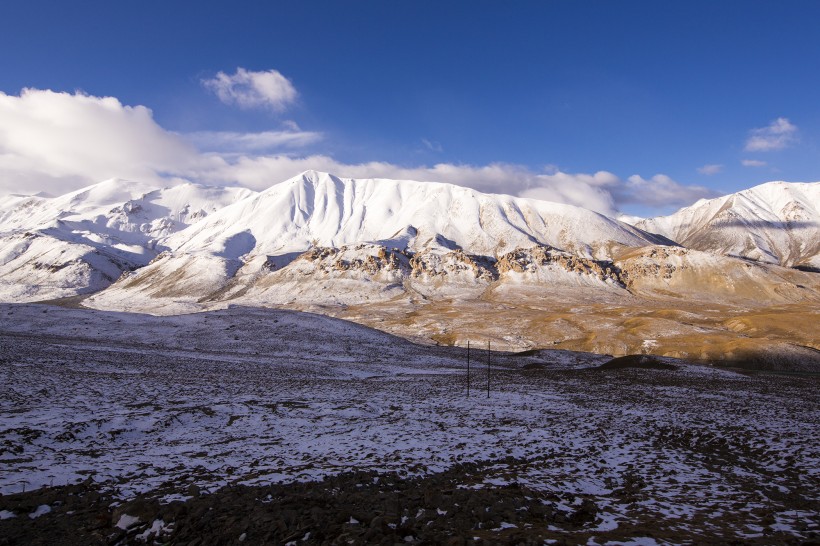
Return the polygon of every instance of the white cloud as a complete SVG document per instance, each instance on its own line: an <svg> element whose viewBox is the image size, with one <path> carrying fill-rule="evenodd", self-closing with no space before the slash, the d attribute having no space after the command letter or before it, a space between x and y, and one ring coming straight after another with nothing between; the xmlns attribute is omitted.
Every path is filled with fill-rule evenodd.
<svg viewBox="0 0 820 546"><path fill-rule="evenodd" d="M666 207L673 206L678 207L690 204L702 198L717 197L719 193L702 186L680 184L666 175L658 174L649 179L645 179L638 175L630 176L625 183L613 189L613 194L617 203L622 204L632 203L652 207Z"/></svg>
<svg viewBox="0 0 820 546"><path fill-rule="evenodd" d="M57 193L116 176L149 181L160 179L163 173L192 167L198 160L198 154L193 146L159 126L153 119L151 110L142 106L125 106L115 98L24 89L19 96L0 94L0 190L30 192L42 190Z"/></svg>
<svg viewBox="0 0 820 546"><path fill-rule="evenodd" d="M697 169L697 173L698 172L705 175L712 175L720 173L722 171L724 166L720 164L707 164Z"/></svg>
<svg viewBox="0 0 820 546"><path fill-rule="evenodd" d="M625 180L612 173L601 171L591 174L562 172L552 166L539 172L517 165L495 163L481 166L444 163L428 166L407 167L385 162L344 163L326 155L294 156L297 147L316 142L322 135L300 130L296 124L286 121L282 130L257 133L209 132L181 135L166 130L155 122L149 109L122 105L117 99L25 89L19 97L0 94L0 193L34 193L40 191L59 194L113 177L171 184L185 180L217 185L237 184L256 189L264 189L308 169L327 171L341 176L403 179L448 182L491 193L503 193L573 204L613 216L624 204L643 204L651 207L684 205L715 194L701 186L685 186L663 175L657 175L647 180L635 175ZM292 151L288 153L274 152L281 147Z"/></svg>
<svg viewBox="0 0 820 546"><path fill-rule="evenodd" d="M745 144L745 151L771 151L783 149L797 140L797 126L793 125L787 118L781 117L773 121L766 127L754 129L750 132L750 135Z"/></svg>
<svg viewBox="0 0 820 546"><path fill-rule="evenodd" d="M276 111L282 111L296 100L298 94L291 81L276 70L260 71L249 71L240 67L232 76L220 71L214 78L202 80L202 84L208 89L214 92L223 103L231 105L236 105L244 109L266 107Z"/></svg>
<svg viewBox="0 0 820 546"><path fill-rule="evenodd" d="M763 167L767 165L767 162L759 160L747 159L743 159L742 161L741 159L741 164L746 167Z"/></svg>
<svg viewBox="0 0 820 546"><path fill-rule="evenodd" d="M206 131L183 134L182 137L191 142L201 150L206 151L233 152L243 152L250 153L274 150L284 148L300 148L318 142L322 137L322 133L297 130L286 130L282 131L270 131L250 133L219 131Z"/></svg>
<svg viewBox="0 0 820 546"><path fill-rule="evenodd" d="M552 171L547 174L537 175L531 178L525 177L528 187L517 192L519 196L571 204L612 216L617 213L617 205L610 190L622 182L616 175L605 171L600 171L593 174L572 174L559 171Z"/></svg>

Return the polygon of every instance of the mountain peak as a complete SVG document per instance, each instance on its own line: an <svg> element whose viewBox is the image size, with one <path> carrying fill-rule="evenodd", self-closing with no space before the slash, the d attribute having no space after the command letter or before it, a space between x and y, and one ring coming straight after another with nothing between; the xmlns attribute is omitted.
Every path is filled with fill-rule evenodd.
<svg viewBox="0 0 820 546"><path fill-rule="evenodd" d="M339 180L339 178L335 176L328 172L315 170L313 169L308 169L297 175L294 179L299 179L315 183L327 179L332 179Z"/></svg>
<svg viewBox="0 0 820 546"><path fill-rule="evenodd" d="M635 223L637 227L669 238L684 246L699 250L738 256L791 267L800 266L820 268L820 240L816 237L820 225L820 182L808 183L793 183L781 181L771 181L736 193L713 199L702 200L669 216L652 218Z"/></svg>

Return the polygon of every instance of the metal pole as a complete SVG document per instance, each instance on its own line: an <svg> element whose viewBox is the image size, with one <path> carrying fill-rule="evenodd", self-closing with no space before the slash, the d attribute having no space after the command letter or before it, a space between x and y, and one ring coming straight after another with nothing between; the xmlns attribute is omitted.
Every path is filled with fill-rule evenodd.
<svg viewBox="0 0 820 546"><path fill-rule="evenodd" d="M467 344L467 395L469 398L470 392L470 343L468 339Z"/></svg>
<svg viewBox="0 0 820 546"><path fill-rule="evenodd" d="M488 340L487 349L487 397L490 398L490 381L491 361L491 357L490 340Z"/></svg>

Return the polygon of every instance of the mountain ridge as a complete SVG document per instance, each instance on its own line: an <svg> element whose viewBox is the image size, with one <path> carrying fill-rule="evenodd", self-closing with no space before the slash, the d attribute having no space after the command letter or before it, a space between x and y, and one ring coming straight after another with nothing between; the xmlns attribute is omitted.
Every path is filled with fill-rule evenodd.
<svg viewBox="0 0 820 546"><path fill-rule="evenodd" d="M114 178L58 197L9 196L0 200L0 298L25 301L99 292L124 276L122 284L157 293L180 294L188 291L194 301L215 294L251 294L267 284L269 294L276 283L348 277L366 277L375 262L386 267L385 279L409 283L424 293L434 286L441 292L447 284L473 292L502 277L506 281L519 277L527 282L585 284L574 264L586 259L586 269L608 270L620 256L645 247L680 244L694 250L745 257L776 264L795 255L783 252L784 244L803 253L794 265L817 264L820 244L773 236L768 231L778 220L800 232L816 233L817 208L813 200L820 183L769 183L721 198L700 201L669 216L637 222L637 227L576 206L496 194L486 194L461 186L430 182L343 178L319 171L306 171L261 192L235 188L216 188L187 183L164 188ZM726 226L728 220L738 222L758 244L737 249L738 226ZM608 276L613 287L629 285L616 273ZM515 253L528 258L530 265L516 265ZM722 229L732 237L704 236ZM502 272L496 263L504 260L511 265ZM665 260L680 260L667 253ZM763 234L755 233L759 221Z"/></svg>
<svg viewBox="0 0 820 546"><path fill-rule="evenodd" d="M606 242L613 241L628 246L649 242L662 242L660 238L608 217L579 207L500 194L485 194L465 187L442 183L381 179L350 179L316 171L306 171L226 209L204 222L169 239L169 246L176 251L186 252L217 248L221 242L209 228L214 224L230 226L233 233L247 231L255 235L259 253L275 254L306 250L312 246L340 247L349 244L367 242L417 251L425 248L456 249L483 255L502 254L523 245L545 244L573 252L602 257L607 254ZM259 218L260 209L269 213L266 217ZM591 227L599 230L589 235Z"/></svg>

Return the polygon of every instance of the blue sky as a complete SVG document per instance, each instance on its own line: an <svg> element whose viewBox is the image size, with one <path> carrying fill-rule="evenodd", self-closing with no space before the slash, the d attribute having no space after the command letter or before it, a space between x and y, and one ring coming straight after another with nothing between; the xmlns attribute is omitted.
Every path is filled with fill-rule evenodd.
<svg viewBox="0 0 820 546"><path fill-rule="evenodd" d="M587 2L553 1L507 4L496 2L44 2L34 0L4 4L0 31L0 92L4 93L13 117L32 106L20 102L22 88L117 98L121 106L145 106L156 129L181 138L204 154L220 154L224 181L200 174L209 169L158 161L147 152L114 150L108 155L155 164L158 175L215 182L269 185L315 157L317 169L336 168L343 175L410 175L471 185L479 189L576 202L606 198L596 208L642 214L667 213L697 198L740 190L768 180L820 181L820 2ZM94 176L148 176L136 167L86 169L63 161L43 175L22 170L23 159L50 153L10 143L17 129L0 118L0 152L21 156L0 170L6 190L63 189L95 181ZM230 80L241 67L249 74L278 74L288 82L294 94L285 100L243 104L208 84L221 72ZM136 136L123 145L138 147L145 139ZM272 159L289 157L286 165Z"/></svg>

